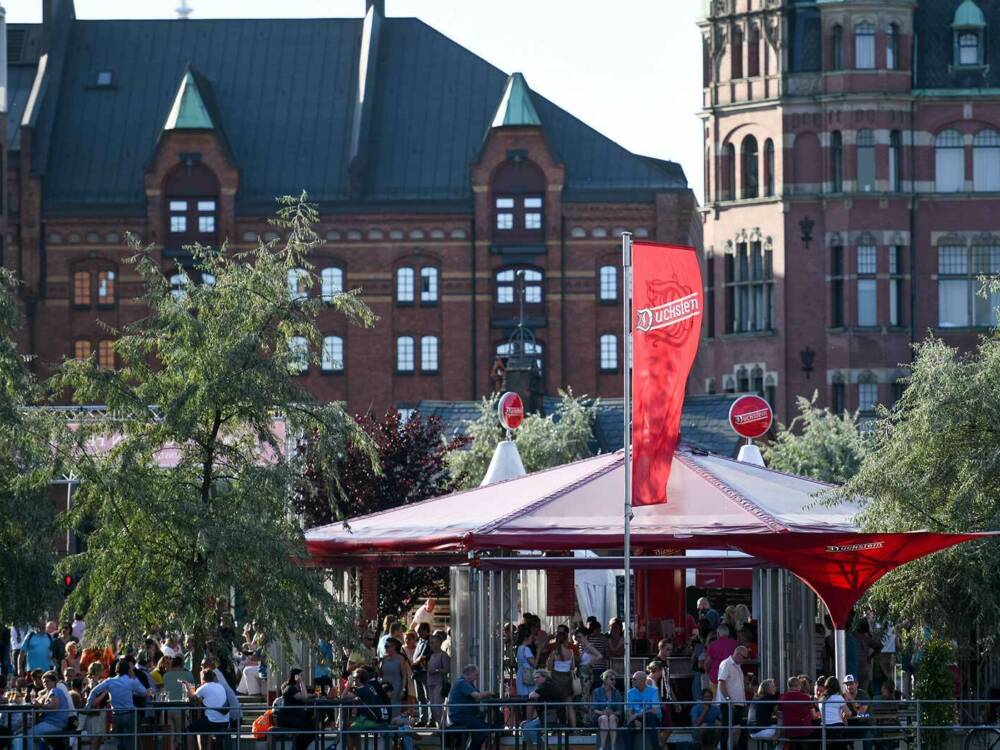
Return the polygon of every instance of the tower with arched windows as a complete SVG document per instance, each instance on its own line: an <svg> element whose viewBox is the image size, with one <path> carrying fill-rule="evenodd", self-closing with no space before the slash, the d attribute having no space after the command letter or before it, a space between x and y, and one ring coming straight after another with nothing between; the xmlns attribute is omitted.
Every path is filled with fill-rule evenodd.
<svg viewBox="0 0 1000 750"><path fill-rule="evenodd" d="M994 299L979 295L980 276L1000 274L1000 67L1000 4L994 0L843 0L834 3L803 0L713 0L699 24L703 51L704 206L706 287L711 305L695 375L703 389L755 390L773 399L779 416L788 419L797 396L819 392L823 404L870 414L875 403L893 403L913 344L930 330L959 347L971 347L980 333L997 323ZM745 376L759 370L764 379Z"/></svg>

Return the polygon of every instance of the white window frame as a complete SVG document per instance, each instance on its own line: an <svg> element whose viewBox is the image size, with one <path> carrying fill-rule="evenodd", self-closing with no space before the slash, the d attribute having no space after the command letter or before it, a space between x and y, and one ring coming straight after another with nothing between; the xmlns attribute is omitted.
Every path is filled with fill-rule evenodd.
<svg viewBox="0 0 1000 750"><path fill-rule="evenodd" d="M399 336L396 340L396 371L402 373L411 373L415 371L415 345L413 336Z"/></svg>
<svg viewBox="0 0 1000 750"><path fill-rule="evenodd" d="M878 397L878 384L874 383L858 382L858 398L859 412L870 414L874 412L879 402Z"/></svg>
<svg viewBox="0 0 1000 750"><path fill-rule="evenodd" d="M295 336L290 338L288 343L289 349L289 365L290 371L294 374L300 375L306 373L309 367L309 354L308 339L302 336Z"/></svg>
<svg viewBox="0 0 1000 750"><path fill-rule="evenodd" d="M343 372L345 368L344 353L344 342L342 336L331 335L323 337L323 345L321 359L321 369L325 373Z"/></svg>
<svg viewBox="0 0 1000 750"><path fill-rule="evenodd" d="M415 273L414 268L407 266L397 268L396 275L396 302L403 304L412 304L415 299Z"/></svg>
<svg viewBox="0 0 1000 750"><path fill-rule="evenodd" d="M420 341L421 349L421 353L420 366L421 372L432 373L439 371L439 340L437 336L422 336Z"/></svg>
<svg viewBox="0 0 1000 750"><path fill-rule="evenodd" d="M1000 192L1000 133L991 128L985 128L976 133L973 139L973 175L974 191Z"/></svg>
<svg viewBox="0 0 1000 750"><path fill-rule="evenodd" d="M420 279L421 283L420 292L420 300L421 304L434 304L438 302L439 291L438 288L438 269L435 267L422 267L420 273Z"/></svg>
<svg viewBox="0 0 1000 750"><path fill-rule="evenodd" d="M875 53L876 47L875 41L876 27L868 21L863 21L855 25L854 29L855 51L855 69L866 70L876 69Z"/></svg>
<svg viewBox="0 0 1000 750"><path fill-rule="evenodd" d="M961 134L952 128L938 133L935 139L935 188L937 192L962 192L965 188L965 157L964 140Z"/></svg>
<svg viewBox="0 0 1000 750"><path fill-rule="evenodd" d="M287 270L287 286L289 295L292 300L302 300L308 298L311 284L311 278L309 272L303 268L292 268Z"/></svg>
<svg viewBox="0 0 1000 750"><path fill-rule="evenodd" d="M616 335L612 334L601 334L599 341L599 363L601 372L616 372L618 369L619 358L618 353L618 339Z"/></svg>
<svg viewBox="0 0 1000 750"><path fill-rule="evenodd" d="M873 130L865 128L858 131L856 143L857 165L857 191L872 192L876 189L876 176L875 135Z"/></svg>
<svg viewBox="0 0 1000 750"><path fill-rule="evenodd" d="M600 267L598 272L599 292L599 300L602 302L614 302L618 301L618 270L616 266L612 265L605 265Z"/></svg>
<svg viewBox="0 0 1000 750"><path fill-rule="evenodd" d="M320 274L321 280L321 295L322 301L328 304L332 302L335 297L344 292L344 278L343 269L336 266L332 266L322 269Z"/></svg>

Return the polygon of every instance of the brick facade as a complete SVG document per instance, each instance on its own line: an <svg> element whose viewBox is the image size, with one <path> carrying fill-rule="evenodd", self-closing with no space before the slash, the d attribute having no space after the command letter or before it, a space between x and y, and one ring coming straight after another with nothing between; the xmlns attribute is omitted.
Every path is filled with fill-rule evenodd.
<svg viewBox="0 0 1000 750"><path fill-rule="evenodd" d="M715 0L701 23L705 72L702 118L705 138L706 200L703 210L707 277L714 290L714 329L707 324L691 390L762 390L773 399L780 420L794 415L795 397L818 391L821 404L869 413L873 402L893 403L914 344L931 332L961 349L969 349L993 321L970 301L967 321L938 299L958 300L955 285L942 289L939 273L951 248L965 247L972 258L1000 258L1000 188L987 173L1000 152L974 147L974 140L1000 128L1000 91L989 65L960 65L954 57L963 27L949 26L960 2L846 0L838 3L794 3L783 0ZM963 149L957 186L942 185L941 133L957 130ZM979 3L993 24L978 30L981 56L995 46L999 4L986 0ZM740 311L740 270L745 255L748 309ZM757 242L764 271L753 273ZM755 305L758 295L764 298L763 320Z"/></svg>

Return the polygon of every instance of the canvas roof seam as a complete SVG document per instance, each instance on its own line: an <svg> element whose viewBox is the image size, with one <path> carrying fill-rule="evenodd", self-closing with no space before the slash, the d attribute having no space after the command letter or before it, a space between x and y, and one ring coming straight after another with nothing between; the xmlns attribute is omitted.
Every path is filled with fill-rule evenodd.
<svg viewBox="0 0 1000 750"><path fill-rule="evenodd" d="M618 468L619 464L624 460L623 451L621 458L610 461L600 468L540 498L529 505L513 511L504 516L496 519L491 523L468 532L463 535L463 541L473 539L479 534L487 534L498 529L507 523L534 511L558 499L574 489L600 477ZM508 481L513 481L524 477L517 477ZM502 482L496 482L493 486L502 484ZM563 464L567 466L572 464Z"/></svg>
<svg viewBox="0 0 1000 750"><path fill-rule="evenodd" d="M354 517L348 520L356 522L370 519L398 511L402 508L420 506L429 506L433 503L476 491L483 488L477 486L460 491L425 499L417 502L386 509L368 514ZM603 454L599 456L591 456L561 465L540 470L529 474L531 476L536 476L568 467L578 463L595 460L609 455ZM346 519L310 528L310 532L337 526L347 526L347 530L351 531ZM523 477L516 477L488 485L491 487L500 486L507 483L523 479Z"/></svg>
<svg viewBox="0 0 1000 750"><path fill-rule="evenodd" d="M756 469L776 474L785 477L790 477L815 484L820 484L832 488L837 488L838 485L806 476L790 472L781 471L765 466L755 466ZM729 456L713 453L711 458L716 458L745 466L745 463Z"/></svg>
<svg viewBox="0 0 1000 750"><path fill-rule="evenodd" d="M677 450L675 457L719 490L728 498L745 510L758 518L774 532L790 531L791 530L772 515L761 508L755 503L738 492L707 469L701 466L688 455Z"/></svg>

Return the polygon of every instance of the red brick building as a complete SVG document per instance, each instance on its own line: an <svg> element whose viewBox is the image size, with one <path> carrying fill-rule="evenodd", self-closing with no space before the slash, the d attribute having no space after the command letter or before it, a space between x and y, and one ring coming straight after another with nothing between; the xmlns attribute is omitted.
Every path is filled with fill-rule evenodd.
<svg viewBox="0 0 1000 750"><path fill-rule="evenodd" d="M533 333L543 392L570 385L578 393L614 396L621 392L620 232L670 242L700 245L701 222L680 166L630 153L529 89L523 77L506 75L415 18L385 18L381 2L369 0L365 19L106 21L78 21L71 0L44 0L43 24L7 27L8 92L6 237L1 261L18 272L26 320L23 342L43 374L64 357L96 355L109 367L115 364L113 349L99 322L119 326L142 315L139 278L124 262L126 230L153 244L176 285L203 283L183 246L193 241L244 246L274 235L266 220L276 211L275 197L304 190L320 205L323 246L313 259L317 281L306 289L295 276L288 283L302 293L323 294L358 286L381 320L371 332L348 326L333 311L321 321L326 339L321 363L302 374L318 398L346 400L352 410L410 405L422 399L475 399L492 389L491 369L505 348L518 314L515 285L523 280L526 323Z"/></svg>
<svg viewBox="0 0 1000 750"><path fill-rule="evenodd" d="M876 403L893 403L913 345L931 332L959 348L969 348L995 321L996 299L979 299L977 276L1000 273L1000 0L711 0L702 21L704 94L701 116L704 132L706 286L711 304L692 391L762 391L770 396L782 420L794 411L794 397L819 391L822 402L836 408L871 412Z"/></svg>

